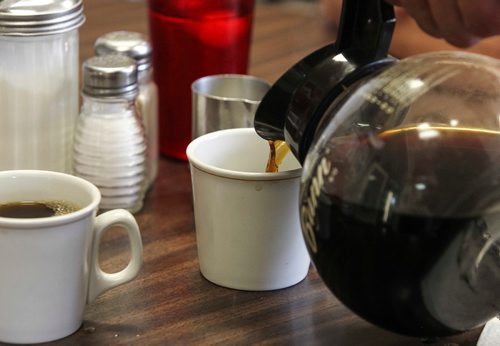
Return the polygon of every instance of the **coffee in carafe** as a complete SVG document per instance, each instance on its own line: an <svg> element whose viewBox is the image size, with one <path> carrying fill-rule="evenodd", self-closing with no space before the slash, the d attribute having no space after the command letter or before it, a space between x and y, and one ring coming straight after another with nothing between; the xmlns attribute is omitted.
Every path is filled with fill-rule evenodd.
<svg viewBox="0 0 500 346"><path fill-rule="evenodd" d="M404 334L419 335L424 331L437 335L447 335L483 324L497 312L476 290L476 283L472 283L461 267L471 245L469 237L492 237L490 228L500 221L500 212L487 200L500 198L500 194L489 191L497 182L500 170L500 132L436 126L422 128L409 127L383 132L373 138L352 136L334 138L329 142L321 165L314 168L317 177L325 173L320 190L312 181L304 192L301 210L303 230L318 271L324 274L327 285L344 304L366 319L388 329ZM498 246L485 250L491 265L495 263ZM494 276L486 276L482 273L481 283L496 288Z"/></svg>

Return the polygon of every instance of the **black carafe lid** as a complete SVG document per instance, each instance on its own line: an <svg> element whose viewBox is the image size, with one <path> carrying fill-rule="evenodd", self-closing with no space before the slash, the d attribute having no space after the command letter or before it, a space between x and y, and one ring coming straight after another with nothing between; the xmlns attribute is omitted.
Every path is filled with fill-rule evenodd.
<svg viewBox="0 0 500 346"><path fill-rule="evenodd" d="M344 0L338 34L337 41L312 53L296 64L280 77L264 97L256 112L254 126L258 134L265 139L274 140L286 140L295 156L303 163L317 126L326 107L350 85L361 78L391 64L395 60L387 55L395 23L394 8L383 0Z"/></svg>

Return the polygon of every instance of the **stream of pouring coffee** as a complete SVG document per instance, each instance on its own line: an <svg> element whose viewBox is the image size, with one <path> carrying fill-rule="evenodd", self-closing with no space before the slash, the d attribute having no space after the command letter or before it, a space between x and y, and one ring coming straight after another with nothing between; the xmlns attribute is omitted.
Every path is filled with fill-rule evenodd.
<svg viewBox="0 0 500 346"><path fill-rule="evenodd" d="M266 167L266 172L275 173L279 171L279 167L290 150L288 146L285 141L277 140L269 140L270 153Z"/></svg>

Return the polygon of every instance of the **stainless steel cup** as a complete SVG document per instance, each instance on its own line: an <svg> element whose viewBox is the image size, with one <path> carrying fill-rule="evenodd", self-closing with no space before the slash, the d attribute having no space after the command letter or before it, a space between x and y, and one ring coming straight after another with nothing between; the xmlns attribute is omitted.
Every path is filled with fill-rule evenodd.
<svg viewBox="0 0 500 346"><path fill-rule="evenodd" d="M270 87L269 83L254 76L234 74L209 75L194 81L191 87L192 91L192 137L193 139L207 133L223 129L247 127L253 127L253 120L255 112L261 100Z"/></svg>

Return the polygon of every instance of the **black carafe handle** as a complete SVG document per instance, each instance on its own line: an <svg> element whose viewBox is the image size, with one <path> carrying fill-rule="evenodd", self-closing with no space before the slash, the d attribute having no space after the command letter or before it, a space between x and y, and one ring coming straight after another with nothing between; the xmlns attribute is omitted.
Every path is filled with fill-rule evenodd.
<svg viewBox="0 0 500 346"><path fill-rule="evenodd" d="M280 77L264 97L256 112L254 126L258 134L265 139L277 139L286 140L295 156L302 162L303 161L324 108L349 85L356 80L393 61L387 57L389 47L395 22L393 7L383 0L344 0L337 41L312 53L296 64Z"/></svg>
<svg viewBox="0 0 500 346"><path fill-rule="evenodd" d="M344 0L343 2L340 23L336 43L338 51L351 60L361 64L385 58L388 53L391 41L395 23L394 8L383 0Z"/></svg>

